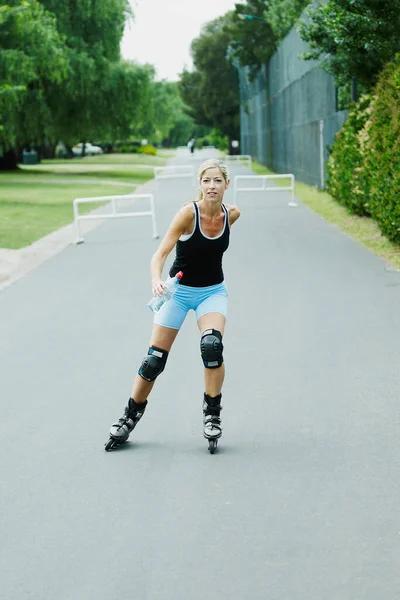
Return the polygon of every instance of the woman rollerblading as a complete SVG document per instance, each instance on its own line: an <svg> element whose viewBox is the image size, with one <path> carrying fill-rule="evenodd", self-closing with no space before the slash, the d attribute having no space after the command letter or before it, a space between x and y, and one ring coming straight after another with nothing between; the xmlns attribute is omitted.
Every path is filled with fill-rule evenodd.
<svg viewBox="0 0 400 600"><path fill-rule="evenodd" d="M230 183L227 168L221 160L209 159L201 166L199 172L199 195L196 201L186 203L175 216L163 240L151 260L152 296L162 296L167 287L162 278L163 267L170 252L175 248L176 254L174 262L169 272L171 279L183 273L174 295L154 313L150 347L134 380L130 401L119 421L111 427L109 440L106 445L106 450L117 447L126 441L143 413L156 379L164 370L170 350L189 310L194 310L200 334L200 352L204 367L205 394L203 407L204 417L204 434L207 439L212 454L222 433L220 420L221 394L225 373L222 342L226 321L228 302L228 295L222 267L222 258L229 245L231 227L241 215L236 207L223 203L224 194Z"/></svg>

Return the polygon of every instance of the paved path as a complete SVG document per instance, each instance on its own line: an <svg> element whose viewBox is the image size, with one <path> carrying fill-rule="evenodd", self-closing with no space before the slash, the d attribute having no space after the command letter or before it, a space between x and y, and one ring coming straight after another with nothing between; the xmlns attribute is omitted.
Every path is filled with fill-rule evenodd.
<svg viewBox="0 0 400 600"><path fill-rule="evenodd" d="M209 456L201 432L202 366L199 354L199 337L193 315L188 317L151 398L151 403L130 444L116 453L103 452L110 423L120 414L128 397L133 376L147 347L152 317L145 306L150 294L149 260L158 243L152 239L150 219L110 221L87 235L83 246L70 246L0 293L1 530L0 568L3 599L107 600L112 597L151 600L394 600L400 597L400 488L399 453L400 274L386 269L386 264L304 207L288 208L286 194L266 197L245 192L238 200L243 215L233 230L224 268L230 292L230 315L225 337L227 374L224 392L224 434L217 454ZM182 179L159 183L156 192L159 231L163 233L178 207L190 197L190 185Z"/></svg>

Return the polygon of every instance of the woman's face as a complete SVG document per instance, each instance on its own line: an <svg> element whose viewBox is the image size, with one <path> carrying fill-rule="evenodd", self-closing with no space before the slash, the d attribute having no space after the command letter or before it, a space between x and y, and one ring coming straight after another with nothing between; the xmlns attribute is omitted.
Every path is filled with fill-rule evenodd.
<svg viewBox="0 0 400 600"><path fill-rule="evenodd" d="M206 169L202 176L200 184L203 196L203 199L208 200L213 202L222 201L224 194L225 190L227 189L229 184L229 180L226 182L223 175L221 171L217 166L212 168Z"/></svg>

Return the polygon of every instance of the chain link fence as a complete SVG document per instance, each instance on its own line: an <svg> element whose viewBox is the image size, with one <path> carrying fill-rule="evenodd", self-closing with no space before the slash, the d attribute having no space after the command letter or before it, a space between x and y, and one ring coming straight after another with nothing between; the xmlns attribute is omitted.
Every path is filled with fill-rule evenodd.
<svg viewBox="0 0 400 600"><path fill-rule="evenodd" d="M259 162L279 173L292 172L298 180L323 188L325 184L326 174L325 164L329 156L329 149L347 117L347 111L337 111L337 91L333 77L326 73L317 61L305 61L299 56L310 48L294 27L281 44L277 51L260 71L256 79L250 83L247 69L239 68L240 107L241 123L241 153L249 154Z"/></svg>

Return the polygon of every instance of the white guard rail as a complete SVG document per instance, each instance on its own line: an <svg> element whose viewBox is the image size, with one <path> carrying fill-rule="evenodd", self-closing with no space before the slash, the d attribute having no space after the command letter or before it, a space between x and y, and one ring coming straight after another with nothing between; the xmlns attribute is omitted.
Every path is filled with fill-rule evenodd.
<svg viewBox="0 0 400 600"><path fill-rule="evenodd" d="M289 206L298 206L294 194L295 182L295 178L293 174L281 174L277 175L252 175L251 176L241 175L236 176L234 180L234 198L236 204L236 197L238 192L270 192L291 191L291 201L288 202ZM288 186L275 186L271 187L266 185L268 180L281 179L285 179L283 178L290 179L292 185ZM259 187L240 187L240 181L244 181L252 180L259 181L262 185Z"/></svg>
<svg viewBox="0 0 400 600"><path fill-rule="evenodd" d="M224 162L241 162L246 163L245 167L246 165L251 171L252 167L252 157L249 155L225 155L224 159Z"/></svg>
<svg viewBox="0 0 400 600"><path fill-rule="evenodd" d="M76 232L75 244L83 243L83 238L80 233L79 222L84 220L105 219L112 219L130 217L139 217L150 216L152 220L153 234L153 238L158 238L155 214L154 199L153 194L131 194L129 195L106 196L86 198L76 198L73 202L74 219ZM148 199L150 203L150 210L141 212L125 212L117 213L117 209L116 202L122 200L129 201L133 201L137 199ZM104 201L111 201L112 213L79 215L78 204L101 202Z"/></svg>
<svg viewBox="0 0 400 600"><path fill-rule="evenodd" d="M163 167L154 167L154 173L155 179L163 179L180 178L187 177L194 178L194 167L191 165L175 165L177 166Z"/></svg>

